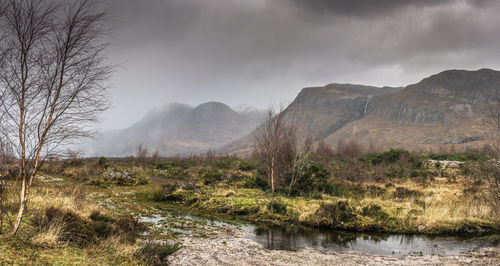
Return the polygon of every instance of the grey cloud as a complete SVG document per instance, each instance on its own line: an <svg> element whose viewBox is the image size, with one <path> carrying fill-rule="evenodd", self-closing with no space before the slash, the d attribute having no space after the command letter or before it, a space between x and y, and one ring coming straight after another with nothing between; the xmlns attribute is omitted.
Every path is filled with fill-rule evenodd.
<svg viewBox="0 0 500 266"><path fill-rule="evenodd" d="M380 85L404 85L446 68L500 68L496 59L500 53L500 32L499 1L483 0L406 1L372 0L361 1L279 0L106 0L118 25L113 33L114 44L110 54L112 62L123 63L113 78L114 86L111 93L116 108L106 114L105 128L126 126L139 118L153 106L178 100L192 105L213 100L235 105L244 103L260 107L291 100L302 87L335 82L350 82Z"/></svg>
<svg viewBox="0 0 500 266"><path fill-rule="evenodd" d="M291 2L299 7L312 11L318 14L331 14L343 16L364 17L368 17L386 15L398 10L410 7L418 7L433 6L447 4L454 0L284 0ZM484 2L484 0L473 0L470 2Z"/></svg>

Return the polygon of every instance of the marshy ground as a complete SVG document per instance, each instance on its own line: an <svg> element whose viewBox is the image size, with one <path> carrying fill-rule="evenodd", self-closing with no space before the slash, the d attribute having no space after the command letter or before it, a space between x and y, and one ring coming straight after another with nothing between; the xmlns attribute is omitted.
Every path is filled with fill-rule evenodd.
<svg viewBox="0 0 500 266"><path fill-rule="evenodd" d="M296 251L271 250L248 237L249 232L242 224L246 223L371 233L425 234L430 235L491 235L499 232L500 222L495 204L491 203L490 186L486 179L481 180L486 160L472 156L467 157L457 165L448 166L421 156L406 158L400 154L382 153L353 161L341 158L317 159L312 160L304 175L300 189L270 193L258 162L231 158L212 158L170 159L140 162L133 159L94 159L59 161L47 163L37 178L28 211L19 234L14 238L0 241L0 263L12 264L123 264L226 265L399 264L500 264L499 247L488 247L464 254L449 256L415 254L403 254L399 256L366 254L305 247ZM11 181L7 193L5 227L12 218L17 195L13 193L16 183Z"/></svg>

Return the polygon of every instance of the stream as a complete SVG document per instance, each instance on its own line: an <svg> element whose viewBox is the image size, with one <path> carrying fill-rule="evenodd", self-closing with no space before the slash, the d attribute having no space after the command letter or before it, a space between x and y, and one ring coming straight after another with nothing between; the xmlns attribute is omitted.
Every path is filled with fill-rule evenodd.
<svg viewBox="0 0 500 266"><path fill-rule="evenodd" d="M246 237L255 241L261 244L268 249L283 250L298 250L304 248L311 248L317 250L329 250L339 252L355 252L378 255L394 255L398 256L411 255L439 255L444 256L457 255L480 250L481 248L494 247L500 246L500 235L494 235L471 238L465 238L446 236L441 236L437 237L421 235L403 235L393 234L387 235L365 234L360 234L318 229L288 228L284 228L272 226L256 226Z"/></svg>
<svg viewBox="0 0 500 266"><path fill-rule="evenodd" d="M390 234L364 234L311 228L285 227L263 225L241 224L235 225L223 222L190 215L181 215L179 216L157 216L150 218L141 218L142 221L159 225L172 218L181 219L213 227L238 227L246 232L245 237L260 244L266 249L295 251L305 248L309 248L320 251L332 251L344 253L356 252L365 254L402 256L411 255L431 255L450 256L464 254L471 252L479 251L484 248L493 247L500 247L500 235L494 235L471 237L437 236ZM189 235L192 231L172 228L167 229Z"/></svg>

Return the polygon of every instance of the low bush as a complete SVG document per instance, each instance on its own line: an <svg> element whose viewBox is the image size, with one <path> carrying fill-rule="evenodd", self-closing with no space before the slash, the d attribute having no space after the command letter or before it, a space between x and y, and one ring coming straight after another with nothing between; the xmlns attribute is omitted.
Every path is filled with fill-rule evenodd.
<svg viewBox="0 0 500 266"><path fill-rule="evenodd" d="M268 181L266 177L260 174L254 174L253 176L247 177L244 181L243 187L248 188L252 188L264 190L268 190L269 189L269 185Z"/></svg>
<svg viewBox="0 0 500 266"><path fill-rule="evenodd" d="M274 199L270 201L267 207L272 213L282 214L286 214L287 210L287 204L283 202L276 200L274 200Z"/></svg>
<svg viewBox="0 0 500 266"><path fill-rule="evenodd" d="M324 192L333 196L339 197L354 198L360 198L364 196L366 192L365 188L360 184L354 184L346 182L335 182L331 183L328 183L325 187Z"/></svg>
<svg viewBox="0 0 500 266"><path fill-rule="evenodd" d="M192 197L194 192L195 191L178 190L173 186L165 186L165 187L158 189L155 190L149 193L147 196L150 200L157 202L184 202L185 200L189 200L189 202L185 202L190 204L195 203L191 201L196 200L196 199Z"/></svg>
<svg viewBox="0 0 500 266"><path fill-rule="evenodd" d="M218 183L224 181L224 180L226 176L224 172L217 170L204 170L199 173L199 175L205 185L213 185Z"/></svg>
<svg viewBox="0 0 500 266"><path fill-rule="evenodd" d="M106 157L100 157L98 160L98 164L99 166L104 168L107 169L109 167L108 160Z"/></svg>
<svg viewBox="0 0 500 266"><path fill-rule="evenodd" d="M365 190L367 195L373 197L378 197L382 196L386 193L386 189L385 188L374 185L370 185L365 188Z"/></svg>
<svg viewBox="0 0 500 266"><path fill-rule="evenodd" d="M168 257L178 251L182 246L178 243L173 244L163 243L157 243L152 241L148 241L142 248L137 251L136 255L147 265L168 265Z"/></svg>
<svg viewBox="0 0 500 266"><path fill-rule="evenodd" d="M160 163L156 164L155 169L158 170L169 170L174 169L174 166L172 164L168 162L163 162L165 163Z"/></svg>
<svg viewBox="0 0 500 266"><path fill-rule="evenodd" d="M439 153L431 154L427 155L428 158L432 160L447 161L463 161L461 162L470 161L479 161L483 162L487 160L488 160L488 156L480 154L474 153L462 152L464 153Z"/></svg>
<svg viewBox="0 0 500 266"><path fill-rule="evenodd" d="M380 221L384 221L388 219L389 215L382 210L381 206L374 204L370 204L370 205L363 207L361 213L364 216L366 216L374 219Z"/></svg>
<svg viewBox="0 0 500 266"><path fill-rule="evenodd" d="M116 220L111 217L106 215L105 215L98 211L93 211L89 217L91 220L97 222L97 221L106 222L113 222Z"/></svg>
<svg viewBox="0 0 500 266"><path fill-rule="evenodd" d="M389 151L373 154L364 157L359 160L364 161L372 163L370 164L377 165L383 163L394 163L399 162L402 160L406 160L411 159L414 157L409 151L401 149L390 149Z"/></svg>
<svg viewBox="0 0 500 266"><path fill-rule="evenodd" d="M249 161L240 161L238 167L241 171L251 171L255 170L260 167L260 163L258 161L254 161L253 160Z"/></svg>
<svg viewBox="0 0 500 266"><path fill-rule="evenodd" d="M349 205L348 201L342 200L333 203L325 202L321 202L319 208L314 215L319 219L318 225L322 227L335 228L345 228L347 223L351 222L355 219L356 215L354 209Z"/></svg>
<svg viewBox="0 0 500 266"><path fill-rule="evenodd" d="M174 184L163 185L161 189L157 189L153 191L149 194L149 198L154 201L157 202L164 202L171 201L169 200L173 192L175 192L178 188L178 186Z"/></svg>
<svg viewBox="0 0 500 266"><path fill-rule="evenodd" d="M117 218L114 224L114 234L120 236L123 241L130 242L135 242L138 237L139 237L141 233L147 231L147 226L143 223L139 222L139 220L131 215L125 215Z"/></svg>
<svg viewBox="0 0 500 266"><path fill-rule="evenodd" d="M86 167L84 166L80 166L82 167L67 167L62 170L62 175L73 179L82 180L86 179L88 176L88 172Z"/></svg>
<svg viewBox="0 0 500 266"><path fill-rule="evenodd" d="M74 167L83 167L85 164L84 160L80 159L69 159L64 161L62 166L63 168Z"/></svg>
<svg viewBox="0 0 500 266"><path fill-rule="evenodd" d="M50 207L35 217L34 224L38 231L39 235L50 235L58 241L72 244L79 247L85 247L96 243L113 235L118 237L124 241L130 242L134 242L141 233L147 230L146 226L135 218L131 216L122 216L115 219L96 211L92 212L88 219L85 218L70 210L66 210L54 207Z"/></svg>
<svg viewBox="0 0 500 266"><path fill-rule="evenodd" d="M237 165L237 160L234 158L226 157L216 158L213 162L214 167L218 169L222 169L226 170L231 169L235 166Z"/></svg>
<svg viewBox="0 0 500 266"><path fill-rule="evenodd" d="M57 241L59 241L71 243L81 247L97 242L100 233L95 231L93 225L88 221L77 214L69 210L64 210L54 207L50 207L45 210L45 214L35 223L42 230L57 227L61 228Z"/></svg>
<svg viewBox="0 0 500 266"><path fill-rule="evenodd" d="M405 199L417 197L422 196L422 193L418 191L409 189L402 187L397 187L393 194L392 193L393 198L398 199Z"/></svg>
<svg viewBox="0 0 500 266"><path fill-rule="evenodd" d="M310 194L314 192L325 192L327 189L327 180L329 176L329 172L320 164L318 163L311 157L306 160L296 172L294 176L295 180L294 184L291 188L290 195L296 196L300 195L302 196ZM290 179L288 183L292 182Z"/></svg>

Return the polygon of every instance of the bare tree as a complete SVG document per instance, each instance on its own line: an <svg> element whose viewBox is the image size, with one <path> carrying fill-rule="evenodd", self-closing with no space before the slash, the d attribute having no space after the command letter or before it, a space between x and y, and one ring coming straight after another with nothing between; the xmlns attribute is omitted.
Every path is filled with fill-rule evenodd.
<svg viewBox="0 0 500 266"><path fill-rule="evenodd" d="M74 160L72 161L78 160L78 159L83 157L84 156L84 152L82 150L68 149L70 148L66 149L62 155L65 158L69 160Z"/></svg>
<svg viewBox="0 0 500 266"><path fill-rule="evenodd" d="M136 153L136 159L140 162L144 162L148 156L149 154L149 152L146 146L145 148L141 142L138 147Z"/></svg>
<svg viewBox="0 0 500 266"><path fill-rule="evenodd" d="M268 177L272 193L275 193L276 183L279 180L284 180L287 171L292 167L291 164L295 151L296 132L294 127L286 122L287 109L280 108L280 112L275 115L271 107L268 113L267 118L257 129L254 133L255 149L254 151L256 156L264 163L266 173Z"/></svg>
<svg viewBox="0 0 500 266"><path fill-rule="evenodd" d="M155 163L157 163L160 157L159 152L160 151L156 150L152 153L151 158L154 162Z"/></svg>
<svg viewBox="0 0 500 266"><path fill-rule="evenodd" d="M102 40L106 33L106 11L98 11L96 2L89 0L66 1L62 0L4 0L6 7L4 15L0 20L0 26L4 33L0 42L0 111L3 128L0 135L13 147L19 162L21 187L19 208L15 222L7 236L13 235L17 232L22 220L33 179L47 157L57 153L62 146L79 137L87 137L94 133L93 126L97 121L100 113L109 107L104 86L112 71L112 67L104 61L107 44Z"/></svg>
<svg viewBox="0 0 500 266"><path fill-rule="evenodd" d="M291 150L293 154L291 165L292 172L288 181L288 193L291 194L294 186L296 185L298 176L306 169L307 162L310 156L313 152L313 146L314 138L317 134L315 124L315 117L314 113L309 113L301 109L297 104L293 111L288 111L288 117L287 121L289 125L288 128L292 129L289 138L290 138L289 145L295 145Z"/></svg>
<svg viewBox="0 0 500 266"><path fill-rule="evenodd" d="M255 153L260 160L264 163L273 194L277 185L286 185L289 195L296 184L298 175L305 169L308 159L313 150L312 148L314 139L317 135L315 129L315 118L314 114L301 109L300 103L296 103L285 109L282 106L276 116L271 108L268 112L268 116L265 122L258 128L254 134L255 148Z"/></svg>
<svg viewBox="0 0 500 266"><path fill-rule="evenodd" d="M339 156L345 158L354 159L360 156L363 151L362 146L359 144L353 139L348 142L345 141L341 139L337 143L336 151Z"/></svg>
<svg viewBox="0 0 500 266"><path fill-rule="evenodd" d="M327 157L329 158L334 156L334 152L332 148L326 143L322 140L320 140L317 144L315 154L316 154L322 157Z"/></svg>

